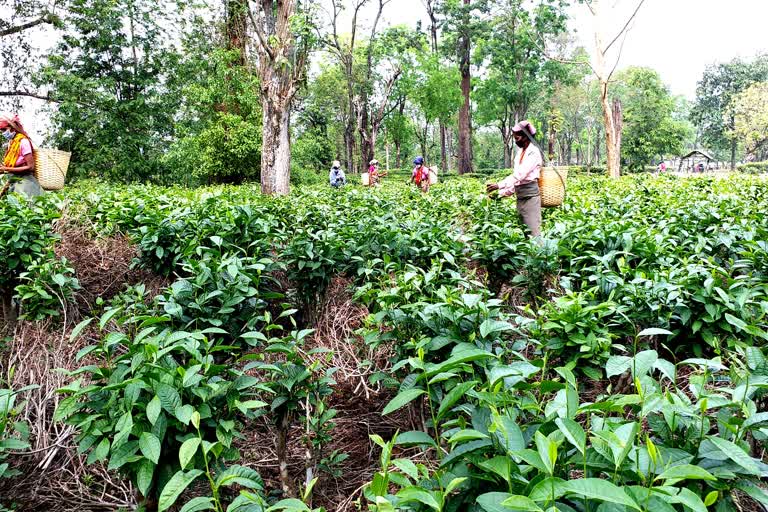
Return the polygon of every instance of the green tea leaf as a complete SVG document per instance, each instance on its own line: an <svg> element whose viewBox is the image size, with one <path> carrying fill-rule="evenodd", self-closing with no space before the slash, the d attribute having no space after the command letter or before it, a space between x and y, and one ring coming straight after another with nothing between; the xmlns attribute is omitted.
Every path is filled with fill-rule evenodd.
<svg viewBox="0 0 768 512"><path fill-rule="evenodd" d="M159 496L158 505L158 512L163 512L172 506L184 490L197 478L203 474L202 470L194 469L187 472L179 471L167 482Z"/></svg>
<svg viewBox="0 0 768 512"><path fill-rule="evenodd" d="M713 475L701 467L688 464L671 467L655 478L655 481L660 480L674 479L675 480L689 480L693 479L700 480L706 480L713 481L717 480Z"/></svg>
<svg viewBox="0 0 768 512"><path fill-rule="evenodd" d="M637 503L622 489L609 481L598 478L586 478L567 481L564 486L568 493L575 494L591 499L628 506L636 510L641 510Z"/></svg>
<svg viewBox="0 0 768 512"><path fill-rule="evenodd" d="M179 457L180 465L182 469L186 468L189 463L193 458L199 447L201 440L197 437L193 437L183 442L179 450Z"/></svg>
<svg viewBox="0 0 768 512"><path fill-rule="evenodd" d="M418 397L426 393L426 391L418 388L412 388L404 391L395 396L387 405L382 412L382 415L387 415L403 407Z"/></svg>
<svg viewBox="0 0 768 512"><path fill-rule="evenodd" d="M161 447L160 440L153 434L149 432L143 432L139 439L139 447L141 452L147 459L151 460L154 464L158 464L161 451Z"/></svg>

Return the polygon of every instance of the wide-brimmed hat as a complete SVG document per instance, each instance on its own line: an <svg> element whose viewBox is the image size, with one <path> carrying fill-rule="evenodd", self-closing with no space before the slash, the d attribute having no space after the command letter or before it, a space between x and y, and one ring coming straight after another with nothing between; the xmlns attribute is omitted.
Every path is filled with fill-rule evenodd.
<svg viewBox="0 0 768 512"><path fill-rule="evenodd" d="M423 165L424 163L424 158L421 156L419 156L415 158L413 162L414 165Z"/></svg>
<svg viewBox="0 0 768 512"><path fill-rule="evenodd" d="M375 159L374 159L369 162L369 165L375 165L379 163L379 161Z"/></svg>
<svg viewBox="0 0 768 512"><path fill-rule="evenodd" d="M532 136L536 134L536 129L529 121L525 120L519 122L513 126L512 131L514 133L522 133L526 131Z"/></svg>
<svg viewBox="0 0 768 512"><path fill-rule="evenodd" d="M336 160L334 162L333 160L332 167L335 168L340 168L341 164L340 161Z"/></svg>

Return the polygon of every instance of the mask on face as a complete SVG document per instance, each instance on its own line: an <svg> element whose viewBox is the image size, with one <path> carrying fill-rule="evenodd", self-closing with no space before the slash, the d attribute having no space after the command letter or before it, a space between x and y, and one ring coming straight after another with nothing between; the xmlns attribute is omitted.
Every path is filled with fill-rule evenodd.
<svg viewBox="0 0 768 512"><path fill-rule="evenodd" d="M14 138L16 134L16 133L10 130L9 130L1 132L3 136L6 140L10 140Z"/></svg>

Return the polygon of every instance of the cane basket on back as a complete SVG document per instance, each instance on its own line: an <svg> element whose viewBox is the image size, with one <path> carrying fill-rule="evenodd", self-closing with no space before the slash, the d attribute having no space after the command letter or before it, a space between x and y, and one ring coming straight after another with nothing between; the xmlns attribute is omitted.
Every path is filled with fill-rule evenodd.
<svg viewBox="0 0 768 512"><path fill-rule="evenodd" d="M51 148L38 148L34 150L35 162L35 169L34 174L41 187L46 190L60 190L64 187L64 183L70 159L71 153Z"/></svg>
<svg viewBox="0 0 768 512"><path fill-rule="evenodd" d="M539 183L542 207L556 207L562 205L566 192L566 183L568 172L568 167L543 167L540 174Z"/></svg>

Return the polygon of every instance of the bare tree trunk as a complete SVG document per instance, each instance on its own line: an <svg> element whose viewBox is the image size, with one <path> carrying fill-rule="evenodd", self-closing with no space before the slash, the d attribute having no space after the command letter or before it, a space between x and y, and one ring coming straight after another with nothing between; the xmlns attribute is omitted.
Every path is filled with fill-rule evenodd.
<svg viewBox="0 0 768 512"><path fill-rule="evenodd" d="M402 168L401 155L401 141L397 140L396 142L395 140L396 156L396 166L397 170Z"/></svg>
<svg viewBox="0 0 768 512"><path fill-rule="evenodd" d="M607 174L611 177L617 179L620 175L620 155L622 122L621 115L621 104L616 100L612 108L609 99L608 88L611 77L620 60L624 37L645 0L638 0L634 9L614 38L605 46L601 26L601 20L607 13L607 8L602 0L592 0L583 3L592 15L595 23L595 50L593 70L599 82L605 134ZM609 67L606 62L607 54L616 43L618 47L615 62ZM616 2L612 7L616 7Z"/></svg>
<svg viewBox="0 0 768 512"><path fill-rule="evenodd" d="M271 101L265 99L262 103L263 113L263 136L261 166L261 191L265 194L272 194L285 195L289 193L290 167L290 113L288 109L281 109Z"/></svg>
<svg viewBox="0 0 768 512"><path fill-rule="evenodd" d="M16 325L17 319L17 313L12 300L13 293L9 290L0 290L0 295L2 296L3 322L2 328L6 329L6 332L12 332Z"/></svg>
<svg viewBox="0 0 768 512"><path fill-rule="evenodd" d="M464 100L459 112L459 129L458 174L472 173L473 150L472 145L471 108L470 97L471 82L470 59L470 38L469 33L464 33L460 39L459 47L459 51L461 82L461 90ZM464 6L469 5L471 0L463 0Z"/></svg>
<svg viewBox="0 0 768 512"><path fill-rule="evenodd" d="M608 98L608 82L601 82L601 101L605 131L606 159L607 175L612 178L618 178L620 175L620 155L621 133L621 110L620 103L616 99L612 107Z"/></svg>
<svg viewBox="0 0 768 512"><path fill-rule="evenodd" d="M370 124L368 107L367 103L368 99L367 95L362 95L358 107L358 133L360 137L360 152L361 158L360 166L361 168L361 173L368 164L374 157L374 149L371 143Z"/></svg>
<svg viewBox="0 0 768 512"><path fill-rule="evenodd" d="M276 451L279 467L279 473L282 490L285 497L293 496L290 481L290 477L288 471L288 458L287 439L290 423L288 413L286 412L277 426L278 431Z"/></svg>
<svg viewBox="0 0 768 512"><path fill-rule="evenodd" d="M354 158L355 146L355 142L354 125L350 126L348 122L344 132L345 152L346 150L345 156L346 160L345 165L349 172L355 172Z"/></svg>
<svg viewBox="0 0 768 512"><path fill-rule="evenodd" d="M261 189L263 194L288 194L290 174L290 110L297 91L305 76L309 49L307 38L296 39L291 30L297 6L296 0L261 0L254 4L255 12L247 11L256 36L259 59L258 66L263 114L261 173Z"/></svg>
<svg viewBox="0 0 768 512"><path fill-rule="evenodd" d="M449 165L447 159L447 129L443 121L440 119L439 125L441 144L441 172L447 172Z"/></svg>
<svg viewBox="0 0 768 512"><path fill-rule="evenodd" d="M500 129L502 137L504 158L504 168L509 169L513 167L512 159L513 157L513 150L510 144L511 140L511 133L509 128L504 124Z"/></svg>

